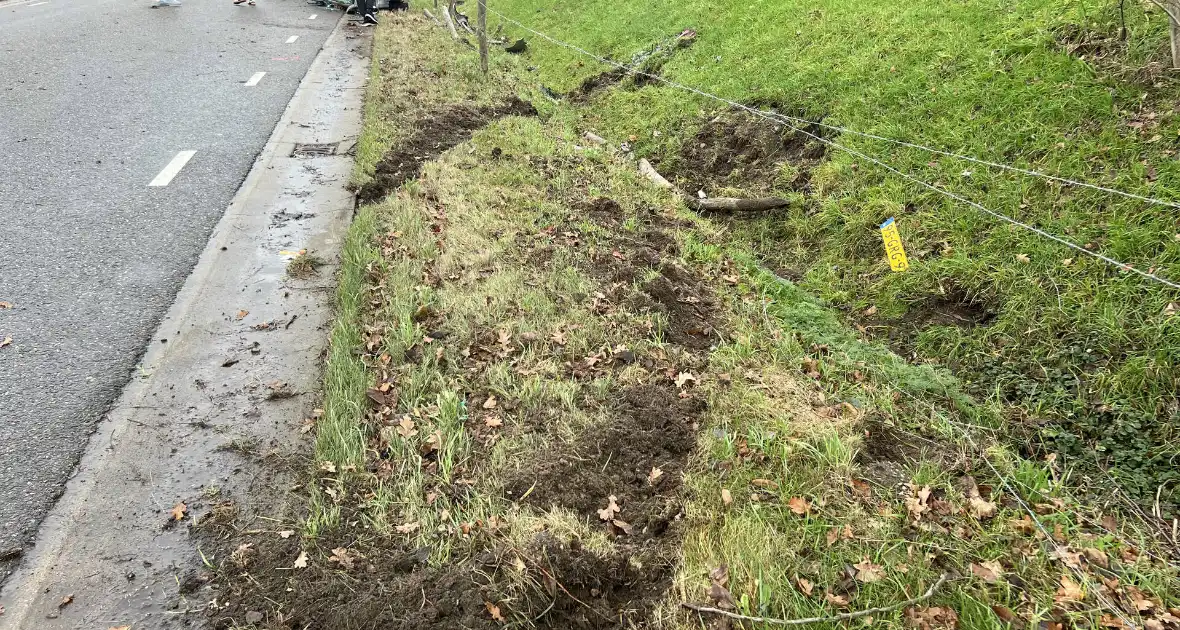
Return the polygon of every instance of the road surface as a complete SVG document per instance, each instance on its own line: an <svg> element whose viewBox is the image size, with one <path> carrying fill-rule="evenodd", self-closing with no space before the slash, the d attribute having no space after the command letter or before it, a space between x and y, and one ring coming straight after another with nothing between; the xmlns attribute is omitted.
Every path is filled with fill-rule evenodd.
<svg viewBox="0 0 1180 630"><path fill-rule="evenodd" d="M0 0L0 303L0 342L12 341L0 350L0 561L0 580L7 576L20 549L27 546L79 458L94 427L128 379L152 366L137 365L144 348L314 57L341 14L297 0L260 0L257 7L235 6L228 0L185 0L182 7L151 9L147 0Z"/></svg>

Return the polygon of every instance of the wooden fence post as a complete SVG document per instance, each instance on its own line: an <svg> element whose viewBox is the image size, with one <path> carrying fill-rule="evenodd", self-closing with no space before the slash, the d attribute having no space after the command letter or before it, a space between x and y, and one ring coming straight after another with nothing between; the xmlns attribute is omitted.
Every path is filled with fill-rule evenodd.
<svg viewBox="0 0 1180 630"><path fill-rule="evenodd" d="M486 27L486 0L478 0L478 32L481 67L483 73L487 75L488 69L488 51ZM1172 48L1175 52L1175 43Z"/></svg>
<svg viewBox="0 0 1180 630"><path fill-rule="evenodd" d="M1172 60L1173 68L1180 68L1180 24L1172 16L1180 16L1180 0L1166 0L1168 9L1167 16L1170 26L1170 37Z"/></svg>

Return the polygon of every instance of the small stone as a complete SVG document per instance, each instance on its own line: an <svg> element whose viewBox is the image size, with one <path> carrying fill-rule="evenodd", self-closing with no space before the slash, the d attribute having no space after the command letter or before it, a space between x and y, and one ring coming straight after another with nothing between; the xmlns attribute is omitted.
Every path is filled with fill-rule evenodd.
<svg viewBox="0 0 1180 630"><path fill-rule="evenodd" d="M261 612L255 611L248 611L245 616L245 621L250 624L257 624L263 620L264 616Z"/></svg>

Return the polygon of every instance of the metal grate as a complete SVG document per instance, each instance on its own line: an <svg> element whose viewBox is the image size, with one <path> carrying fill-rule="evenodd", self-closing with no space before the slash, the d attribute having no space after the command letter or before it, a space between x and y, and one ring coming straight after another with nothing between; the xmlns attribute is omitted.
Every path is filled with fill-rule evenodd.
<svg viewBox="0 0 1180 630"><path fill-rule="evenodd" d="M296 143L291 155L293 157L308 157L332 155L336 154L338 143Z"/></svg>

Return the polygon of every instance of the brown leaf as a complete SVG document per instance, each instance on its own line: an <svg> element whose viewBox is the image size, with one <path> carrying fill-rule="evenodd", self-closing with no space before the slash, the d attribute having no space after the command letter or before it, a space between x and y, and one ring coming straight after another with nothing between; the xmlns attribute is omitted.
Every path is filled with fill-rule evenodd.
<svg viewBox="0 0 1180 630"><path fill-rule="evenodd" d="M970 568L971 572L978 577L988 583L994 583L998 581L1003 574L1003 569L997 560L993 560L977 564L971 563Z"/></svg>
<svg viewBox="0 0 1180 630"><path fill-rule="evenodd" d="M763 488L776 489L778 488L778 484L772 480L768 479L759 478L751 480L751 484L757 487Z"/></svg>
<svg viewBox="0 0 1180 630"><path fill-rule="evenodd" d="M0 301L0 310L6 310L14 308L13 304L9 302L5 301Z"/></svg>
<svg viewBox="0 0 1180 630"><path fill-rule="evenodd" d="M654 486L660 479L664 473L659 467L652 467L652 468L648 476L648 484Z"/></svg>
<svg viewBox="0 0 1180 630"><path fill-rule="evenodd" d="M296 559L293 564L293 568L306 568L308 564L308 555L306 551L302 551Z"/></svg>
<svg viewBox="0 0 1180 630"><path fill-rule="evenodd" d="M483 409L492 409L497 407L498 403L497 398L493 395L489 395L485 401L482 406Z"/></svg>
<svg viewBox="0 0 1180 630"><path fill-rule="evenodd" d="M108 629L110 630L131 630L132 626L128 625L124 625L122 626L113 626ZM0 607L0 613L2 613L2 607Z"/></svg>
<svg viewBox="0 0 1180 630"><path fill-rule="evenodd" d="M852 488L853 494L865 498L871 498L871 488L867 482L853 478L850 483Z"/></svg>
<svg viewBox="0 0 1180 630"><path fill-rule="evenodd" d="M414 436L418 433L415 427L415 423L409 415L405 415L400 419L395 431L403 438L407 439Z"/></svg>
<svg viewBox="0 0 1180 630"><path fill-rule="evenodd" d="M485 426L492 428L500 427L503 423L500 417L496 416L491 416L486 418L484 422Z"/></svg>
<svg viewBox="0 0 1180 630"><path fill-rule="evenodd" d="M986 519L994 517L997 512L997 507L995 503L977 497L969 498L970 510L978 519Z"/></svg>
<svg viewBox="0 0 1180 630"><path fill-rule="evenodd" d="M959 627L957 614L952 608L944 606L936 606L934 607L921 608L911 607L905 609L904 614L907 626L921 630L952 629Z"/></svg>
<svg viewBox="0 0 1180 630"><path fill-rule="evenodd" d="M834 607L840 608L847 607L849 603L847 596L837 595L827 592L825 595L825 600Z"/></svg>
<svg viewBox="0 0 1180 630"><path fill-rule="evenodd" d="M793 513L797 515L804 515L808 513L810 509L810 505L808 501L801 497L793 497L788 502L788 506Z"/></svg>
<svg viewBox="0 0 1180 630"><path fill-rule="evenodd" d="M241 320L245 318L249 313L249 311L247 310L239 310L236 315L236 320Z"/></svg>
<svg viewBox="0 0 1180 630"><path fill-rule="evenodd" d="M397 533L406 534L412 533L417 530L418 530L420 526L418 522L411 522L396 526L395 525L395 530Z"/></svg>
<svg viewBox="0 0 1180 630"><path fill-rule="evenodd" d="M723 586L714 582L710 586L707 592L708 598L716 604L718 608L725 609L731 609L735 608L735 602L733 597L729 590Z"/></svg>
<svg viewBox="0 0 1180 630"><path fill-rule="evenodd" d="M679 372L675 378L675 384L677 388L683 388L689 381L695 382L696 380L695 376L689 372Z"/></svg>
<svg viewBox="0 0 1180 630"><path fill-rule="evenodd" d="M837 541L839 537L839 526L833 527L827 532L826 537L826 542L829 547Z"/></svg>
<svg viewBox="0 0 1180 630"><path fill-rule="evenodd" d="M183 519L189 507L182 501L176 504L170 511L171 519L175 521L179 521Z"/></svg>
<svg viewBox="0 0 1180 630"><path fill-rule="evenodd" d="M879 581L885 577L883 566L874 564L866 557L859 563L852 565L856 570L855 579L865 583L871 583Z"/></svg>
<svg viewBox="0 0 1180 630"><path fill-rule="evenodd" d="M353 568L355 559L349 552L347 548L341 547L333 548L329 562L334 562L339 564L343 567L347 569Z"/></svg>
<svg viewBox="0 0 1180 630"><path fill-rule="evenodd" d="M7 336L2 340L0 340L0 348L2 348L10 345L14 342L11 336Z"/></svg>
<svg viewBox="0 0 1180 630"><path fill-rule="evenodd" d="M58 605L58 608L63 608L67 606L73 602L74 598L74 594L69 594L62 598Z"/></svg>
<svg viewBox="0 0 1180 630"><path fill-rule="evenodd" d="M1049 554L1051 558L1062 562L1073 569L1081 569L1081 553L1072 551L1068 548L1064 548L1058 547Z"/></svg>
<svg viewBox="0 0 1180 630"><path fill-rule="evenodd" d="M1109 568L1109 560L1106 553L1096 548L1084 548L1083 552L1089 562L1103 568Z"/></svg>
<svg viewBox="0 0 1180 630"><path fill-rule="evenodd" d="M295 534L295 530L285 530L277 532L282 539L287 539L291 537L291 536Z"/></svg>
<svg viewBox="0 0 1180 630"><path fill-rule="evenodd" d="M1012 611L1007 607L996 605L991 606L991 608L996 615L1004 622L1018 627L1023 621Z"/></svg>
<svg viewBox="0 0 1180 630"><path fill-rule="evenodd" d="M863 313L865 317L872 317L879 311L875 305L872 305L866 309Z"/></svg>
<svg viewBox="0 0 1180 630"><path fill-rule="evenodd" d="M721 497L723 504L727 506L732 504L733 500L731 492L727 489L721 489Z"/></svg>
<svg viewBox="0 0 1180 630"><path fill-rule="evenodd" d="M633 527L628 523L622 520L618 519L612 519L611 524L615 526L625 534L630 535L633 533Z"/></svg>
<svg viewBox="0 0 1180 630"><path fill-rule="evenodd" d="M1084 598L1084 593L1079 585L1068 576L1063 574L1060 578L1060 588L1056 591L1054 599L1059 604L1075 602L1081 602Z"/></svg>
<svg viewBox="0 0 1180 630"><path fill-rule="evenodd" d="M905 503L907 510L916 522L920 521L923 514L929 511L928 500L931 494L931 490L929 486L924 486L920 488L910 485L914 495L905 499Z"/></svg>
<svg viewBox="0 0 1180 630"><path fill-rule="evenodd" d="M1112 628L1122 630L1131 630L1132 627L1127 625L1122 619L1109 614L1105 614L1100 617L1099 625L1104 628Z"/></svg>
<svg viewBox="0 0 1180 630"><path fill-rule="evenodd" d="M726 564L722 564L710 571L709 576L711 582L726 586L728 583L728 567Z"/></svg>
<svg viewBox="0 0 1180 630"><path fill-rule="evenodd" d="M1025 254L1021 253L1022 254L1017 254L1015 258L1019 262L1023 264L1027 264L1031 262L1030 257Z"/></svg>
<svg viewBox="0 0 1180 630"><path fill-rule="evenodd" d="M809 581L803 578L796 577L795 581L796 585L801 592L806 596L811 596L813 589L813 584Z"/></svg>
<svg viewBox="0 0 1180 630"><path fill-rule="evenodd" d="M485 602L485 606L493 620L502 623L506 622L503 616L502 616L500 608L496 605L490 602Z"/></svg>
<svg viewBox="0 0 1180 630"><path fill-rule="evenodd" d="M617 503L617 497L611 494L608 498L608 504L606 508L600 509L597 512L601 520L606 521L612 521L621 510Z"/></svg>

